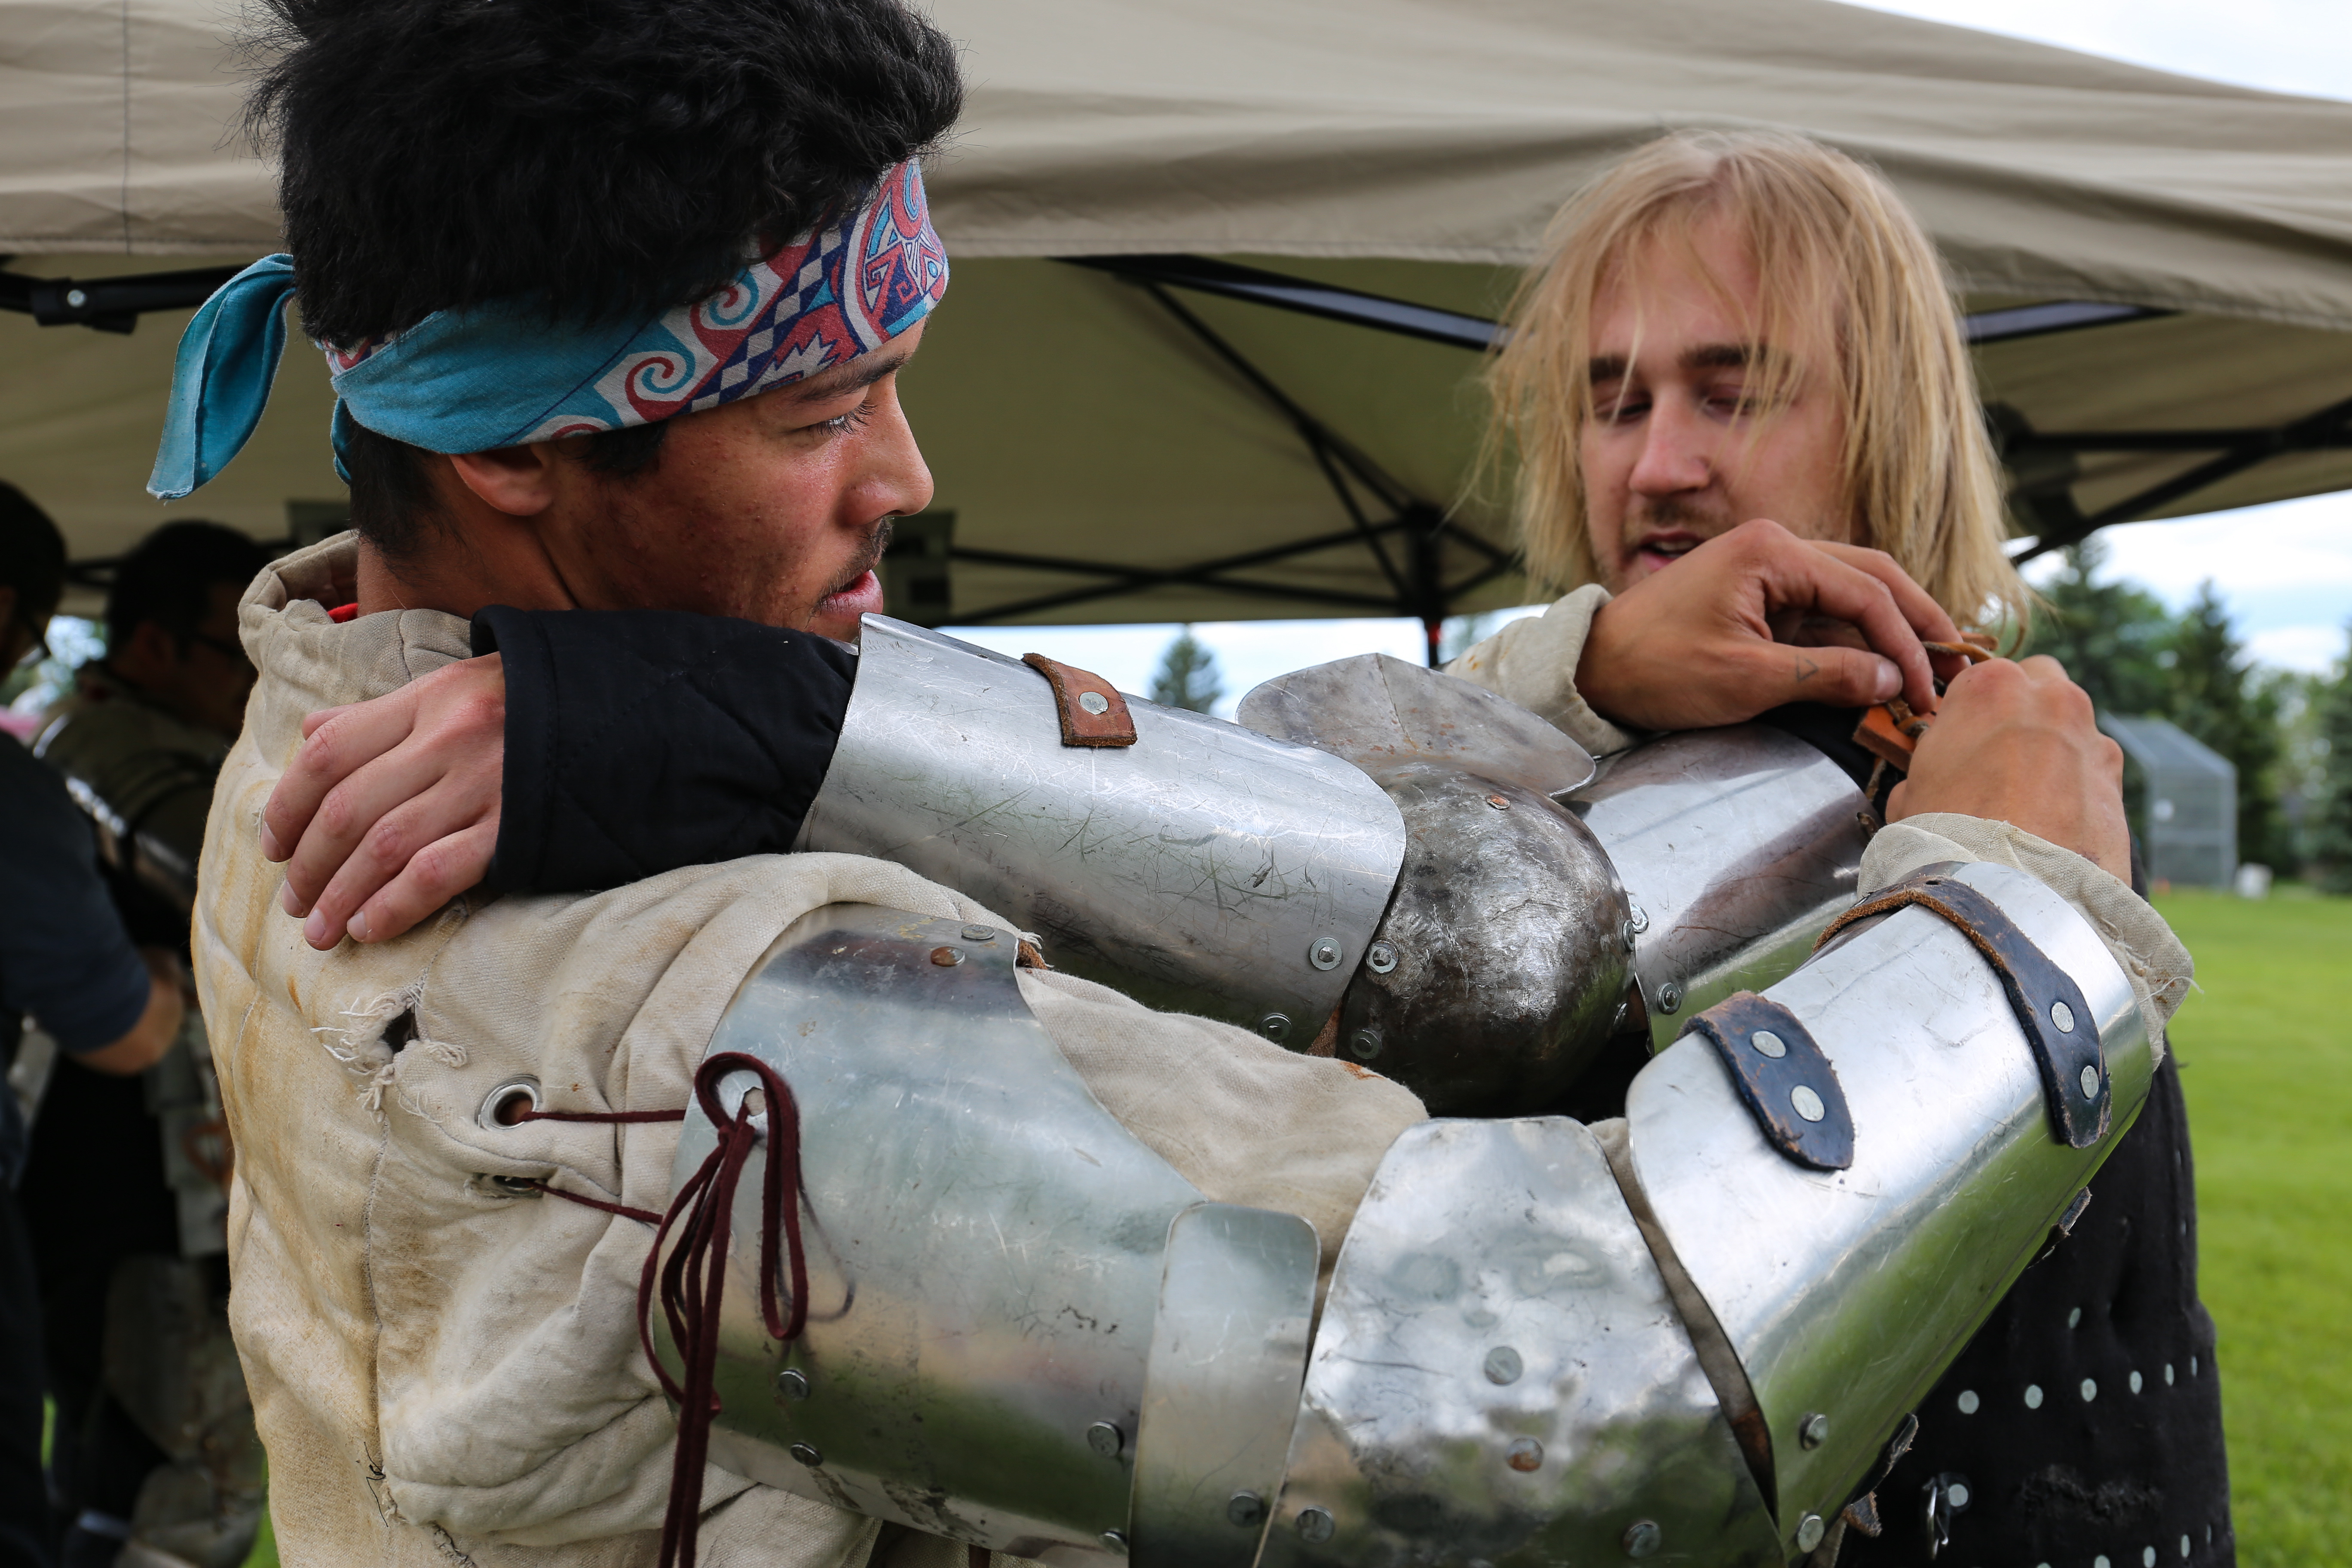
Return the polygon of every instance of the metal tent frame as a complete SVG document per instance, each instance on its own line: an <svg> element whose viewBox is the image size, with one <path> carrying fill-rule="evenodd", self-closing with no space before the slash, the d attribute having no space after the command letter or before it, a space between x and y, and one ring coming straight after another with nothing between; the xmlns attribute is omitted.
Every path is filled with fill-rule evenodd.
<svg viewBox="0 0 2352 1568"><path fill-rule="evenodd" d="M956 614L961 624L982 625L1177 584L1329 605L1333 610L1420 618L1434 664L1441 624L1461 596L1512 569L1514 555L1467 531L1448 531L1444 506L1403 486L1373 458L1318 419L1175 295L1183 289L1485 353L1497 345L1507 329L1491 320L1190 254L1059 258L1067 264L1104 271L1139 287L1291 426L1326 479L1349 523L1341 531L1166 570L950 545L949 559L1093 578L1066 590ZM2275 457L2352 448L2352 398L2276 426L2054 432L2033 430L2011 409L1989 409L2001 458L2014 474L2042 468L2055 477L2018 485L2013 500L2039 531L2011 555L2018 563L2079 542L2103 527L2142 519ZM79 281L0 271L0 309L31 314L41 326L76 325L129 333L142 312L193 309L240 269L210 268ZM2122 303L2062 300L1973 314L1963 321L1968 342L1979 345L2153 319L2174 312ZM2074 458L2095 452L2211 454L2205 462L2087 514L2067 489ZM1236 574L1352 542L1362 544L1391 589L1385 595L1265 582ZM1450 536L1483 559L1465 574L1446 582L1439 544ZM110 560L75 563L76 581L100 582Z"/></svg>

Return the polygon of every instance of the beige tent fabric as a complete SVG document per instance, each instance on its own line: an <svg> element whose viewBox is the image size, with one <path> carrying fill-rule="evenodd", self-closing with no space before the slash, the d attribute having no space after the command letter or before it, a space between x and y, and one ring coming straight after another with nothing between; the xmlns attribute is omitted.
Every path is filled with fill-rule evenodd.
<svg viewBox="0 0 2352 1568"><path fill-rule="evenodd" d="M231 1315L271 1467L272 1513L285 1560L308 1564L634 1564L650 1562L667 1492L674 1425L637 1344L634 1300L651 1231L639 1221L498 1187L492 1176L525 1177L639 1209L666 1206L677 1124L481 1126L477 1114L495 1087L528 1074L566 1110L643 1110L681 1106L719 1015L775 935L808 909L846 900L1001 924L972 901L887 863L838 855L763 857L674 872L597 895L457 900L425 928L391 943L314 952L275 901L282 878L257 852L258 815L310 710L380 694L466 654L466 622L434 611L389 613L334 626L321 603L344 602L356 552L348 536L284 561L259 578L241 609L243 637L263 674L217 788L203 857L195 935L199 985L237 1153L230 1208ZM1408 1090L1350 1064L1295 1055L1226 1024L1153 1013L1084 982L1047 973L1022 981L1040 1020L1104 1105L1211 1198L1297 1212L1318 1226L1329 1265L1381 1152L1423 1112ZM702 1555L712 1566L861 1563L874 1540L866 1521L711 1471L705 1500L719 1508ZM386 1026L404 1014L414 1033L395 1050Z"/></svg>
<svg viewBox="0 0 2352 1568"><path fill-rule="evenodd" d="M963 47L971 90L961 131L929 178L957 279L903 387L961 547L1159 572L1347 530L1349 521L1284 420L1130 285L1042 259L1058 254L1201 251L1472 313L1496 314L1559 201L1611 157L1668 127L1772 125L1805 130L1880 163L1921 213L1977 309L2062 297L2125 300L2189 314L1987 346L1977 357L1989 392L2044 430L2276 425L2352 394L2352 105L2251 91L1819 0L938 0L933 14ZM0 0L0 247L19 272L81 276L189 252L240 262L277 246L267 169L233 134L243 77L215 40L235 9L210 0ZM143 497L177 317L156 316L128 339L0 319L0 469L58 514L80 555L117 551L165 515L215 515L266 538L288 533L288 503L340 496L322 437L328 397L317 360L296 352L257 443L220 481L167 511ZM1457 507L1455 529L1507 547L1502 508L1468 489L1483 404L1465 351L1193 296L1200 315L1422 500ZM1395 592L1367 552L1352 542L1240 574L1293 596L1174 582L1119 598L1040 607L1011 619L1074 621L1390 613ZM969 620L1104 579L1026 563L959 563L949 620ZM2203 510L2352 485L2352 452L2274 458L2168 510ZM2083 458L2071 494L2091 512L2201 462L2204 455L2104 454ZM1511 574L1456 598L1456 611L1518 602L1524 585ZM1486 558L1458 540L1442 546L1453 583Z"/></svg>
<svg viewBox="0 0 2352 1568"><path fill-rule="evenodd" d="M1162 251L1395 258L1524 266L1559 200L1601 162L1665 124L1792 125L1877 160L1903 185L1973 289L2107 298L2329 327L2352 328L2352 106L2242 89L1821 0L1297 0L1275 7L1247 0L940 0L932 15L964 47L972 89L964 132L934 180L940 226L958 255L1003 257ZM14 0L0 8L0 251L260 251L276 244L267 172L232 139L242 75L217 42L236 10L207 0Z"/></svg>

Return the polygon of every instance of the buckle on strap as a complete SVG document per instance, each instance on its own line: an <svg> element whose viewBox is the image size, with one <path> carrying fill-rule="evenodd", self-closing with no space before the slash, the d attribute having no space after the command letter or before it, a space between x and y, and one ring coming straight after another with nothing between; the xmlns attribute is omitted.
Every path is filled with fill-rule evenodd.
<svg viewBox="0 0 2352 1568"><path fill-rule="evenodd" d="M1849 1106L1831 1062L1802 1023L1785 1006L1756 993L1741 991L1691 1019L1686 1033L1701 1035L1713 1045L1767 1141L1792 1162L1819 1171L1844 1170L1853 1163L1854 1131Z"/></svg>
<svg viewBox="0 0 2352 1568"><path fill-rule="evenodd" d="M1909 907L1926 908L1959 930L1999 976L2012 1010L2038 1065L2053 1131L2061 1141L2076 1149L2090 1148L2105 1137L2111 1124L2111 1084L2097 1022L2074 980L2043 953L2000 906L1978 889L1944 874L1953 868L1949 864L1927 868L1841 915L1826 927L1815 951L1855 922Z"/></svg>

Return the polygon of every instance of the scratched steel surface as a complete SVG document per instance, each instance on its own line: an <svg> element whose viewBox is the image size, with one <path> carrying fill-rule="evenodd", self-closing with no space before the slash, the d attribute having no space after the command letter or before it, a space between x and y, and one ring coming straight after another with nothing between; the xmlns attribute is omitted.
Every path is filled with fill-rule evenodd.
<svg viewBox="0 0 2352 1568"><path fill-rule="evenodd" d="M1784 1539L1809 1511L1832 1518L1895 1427L1983 1321L2134 1118L2146 1095L2153 1066L2128 982L2095 931L2055 891L2014 868L1976 862L1951 874L1993 898L2082 987L2105 1046L2116 1112L2108 1135L2096 1148L2074 1151L2052 1133L2040 1074L1997 977L1957 929L1927 910L1908 908L1855 933L1764 994L1799 1016L1833 1065L1855 1124L1853 1165L1836 1173L1801 1168L1767 1145L1708 1042L1687 1038L1661 1054L1634 1081L1626 1109L1633 1164L1660 1225L1746 1370L1770 1430ZM1810 1415L1826 1415L1826 1440L1804 1444L1799 1431Z"/></svg>
<svg viewBox="0 0 2352 1568"><path fill-rule="evenodd" d="M723 1407L711 1434L711 1461L755 1480L937 1534L1048 1562L1101 1561L1106 1531L1126 1531L1133 1455L1169 1228L1202 1194L1103 1110L1028 1011L1013 979L1014 934L868 906L835 904L803 916L782 936L729 1006L709 1049L746 1051L775 1065L800 1104L810 1299L807 1331L785 1352L765 1339L757 1321L758 1170L746 1171L739 1199L718 1379ZM697 1168L716 1140L698 1109L682 1133L673 1185Z"/></svg>
<svg viewBox="0 0 2352 1568"><path fill-rule="evenodd" d="M1129 696L1139 742L1126 748L1066 748L1046 678L1014 660L886 617L866 616L856 681L834 759L796 847L866 854L894 861L971 897L1045 940L1054 962L1160 1005L1212 1013L1297 1047L1310 1041L1338 1002L1386 905L1405 847L1398 810L1362 772L1325 752Z"/></svg>
<svg viewBox="0 0 2352 1568"><path fill-rule="evenodd" d="M1867 802L1839 766L1807 742L1764 726L1742 725L1669 735L1613 758L1596 781L1571 795L1569 804L1606 850L1639 914L1633 966L1656 1049L1681 1036L1684 1019L1740 989L1761 990L1801 964L1819 931L1854 900L1861 857L1870 833Z"/></svg>

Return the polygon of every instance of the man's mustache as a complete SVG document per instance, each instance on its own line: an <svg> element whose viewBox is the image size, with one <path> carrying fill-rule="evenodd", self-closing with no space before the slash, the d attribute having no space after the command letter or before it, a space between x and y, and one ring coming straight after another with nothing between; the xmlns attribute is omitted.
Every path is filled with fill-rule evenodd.
<svg viewBox="0 0 2352 1568"><path fill-rule="evenodd" d="M896 515L885 515L870 528L865 544L849 567L826 591L828 595L844 591L878 565L886 553L892 540Z"/></svg>
<svg viewBox="0 0 2352 1568"><path fill-rule="evenodd" d="M1719 509L1675 496L1643 500L1627 514L1624 524L1624 542L1630 545L1645 533L1683 528L1710 535L1727 531L1730 521Z"/></svg>

